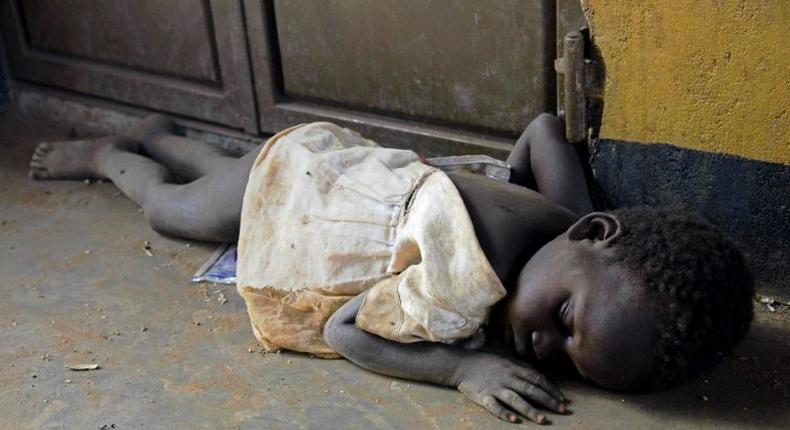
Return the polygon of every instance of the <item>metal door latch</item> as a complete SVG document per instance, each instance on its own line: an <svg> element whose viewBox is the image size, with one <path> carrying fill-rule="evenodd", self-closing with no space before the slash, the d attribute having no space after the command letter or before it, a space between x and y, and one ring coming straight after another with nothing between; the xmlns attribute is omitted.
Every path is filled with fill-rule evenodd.
<svg viewBox="0 0 790 430"><path fill-rule="evenodd" d="M582 142L587 136L587 119L586 98L591 97L602 97L602 84L591 60L584 58L585 46L584 36L579 31L574 31L567 34L563 40L563 57L555 59L554 66L556 72L565 76L562 89L563 95L563 105L561 109L561 114L564 118L566 126L566 137L571 143Z"/></svg>

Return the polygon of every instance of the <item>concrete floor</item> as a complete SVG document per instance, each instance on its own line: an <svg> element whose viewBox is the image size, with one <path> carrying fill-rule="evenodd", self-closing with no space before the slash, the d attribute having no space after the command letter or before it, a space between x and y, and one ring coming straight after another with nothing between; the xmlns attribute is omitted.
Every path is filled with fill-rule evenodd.
<svg viewBox="0 0 790 430"><path fill-rule="evenodd" d="M263 354L258 351L240 298L231 287L189 284L189 276L211 254L213 246L163 238L150 230L134 203L117 193L113 185L62 181L34 182L27 179L26 166L36 141L66 139L69 129L9 114L0 115L0 388L0 428L149 428L463 428L514 428L499 421L456 391L372 374L342 360L320 360L297 354ZM726 357L722 366L677 390L652 394L623 396L595 389L573 380L556 378L572 401L572 415L551 417L554 428L787 428L790 422L790 310L783 308L771 314L760 304L753 330L734 355ZM79 372L64 368L64 364L98 363L101 369ZM144 241L150 241L153 258L143 251ZM223 293L228 303L217 301Z"/></svg>

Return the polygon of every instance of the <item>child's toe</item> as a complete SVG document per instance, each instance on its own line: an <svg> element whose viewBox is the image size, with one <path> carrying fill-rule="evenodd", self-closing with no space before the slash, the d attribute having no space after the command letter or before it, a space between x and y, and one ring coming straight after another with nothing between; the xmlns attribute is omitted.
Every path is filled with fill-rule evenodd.
<svg viewBox="0 0 790 430"><path fill-rule="evenodd" d="M49 172L45 169L44 168L36 167L31 166L31 168L28 173L29 178L31 179L38 180L47 179L51 176L49 176Z"/></svg>
<svg viewBox="0 0 790 430"><path fill-rule="evenodd" d="M51 151L52 147L49 143L45 142L41 142L43 143L38 144L35 149L35 154L38 154L43 155Z"/></svg>
<svg viewBox="0 0 790 430"><path fill-rule="evenodd" d="M44 166L44 154L34 153L31 158L30 164L29 162L30 167L39 167L43 168Z"/></svg>

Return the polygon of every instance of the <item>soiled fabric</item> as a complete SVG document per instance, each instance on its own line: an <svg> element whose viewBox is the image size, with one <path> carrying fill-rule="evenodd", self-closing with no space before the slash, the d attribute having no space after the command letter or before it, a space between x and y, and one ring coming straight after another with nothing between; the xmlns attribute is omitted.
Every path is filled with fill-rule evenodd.
<svg viewBox="0 0 790 430"><path fill-rule="evenodd" d="M262 149L250 173L242 210L236 287L246 303L254 333L267 350L288 349L326 357L338 356L323 340L323 328L328 318L342 305L363 291L370 290L356 318L359 328L397 342L429 341L452 342L474 336L486 322L491 306L505 295L505 290L481 250L467 212L454 185L444 173L421 162L413 151L383 148L353 132L329 123L315 123L290 128L272 137Z"/></svg>

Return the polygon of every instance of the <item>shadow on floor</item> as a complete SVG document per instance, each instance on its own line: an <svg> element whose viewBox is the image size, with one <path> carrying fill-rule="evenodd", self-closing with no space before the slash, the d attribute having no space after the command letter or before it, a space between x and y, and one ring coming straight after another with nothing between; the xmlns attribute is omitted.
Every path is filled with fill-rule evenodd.
<svg viewBox="0 0 790 430"><path fill-rule="evenodd" d="M738 423L751 426L782 426L788 423L776 419L786 413L790 400L790 334L787 325L788 308L779 310L785 315L770 314L756 303L757 320L744 341L733 354L726 356L718 367L677 389L640 396L633 396L630 400L646 412L666 414L689 417L709 416L711 423Z"/></svg>

